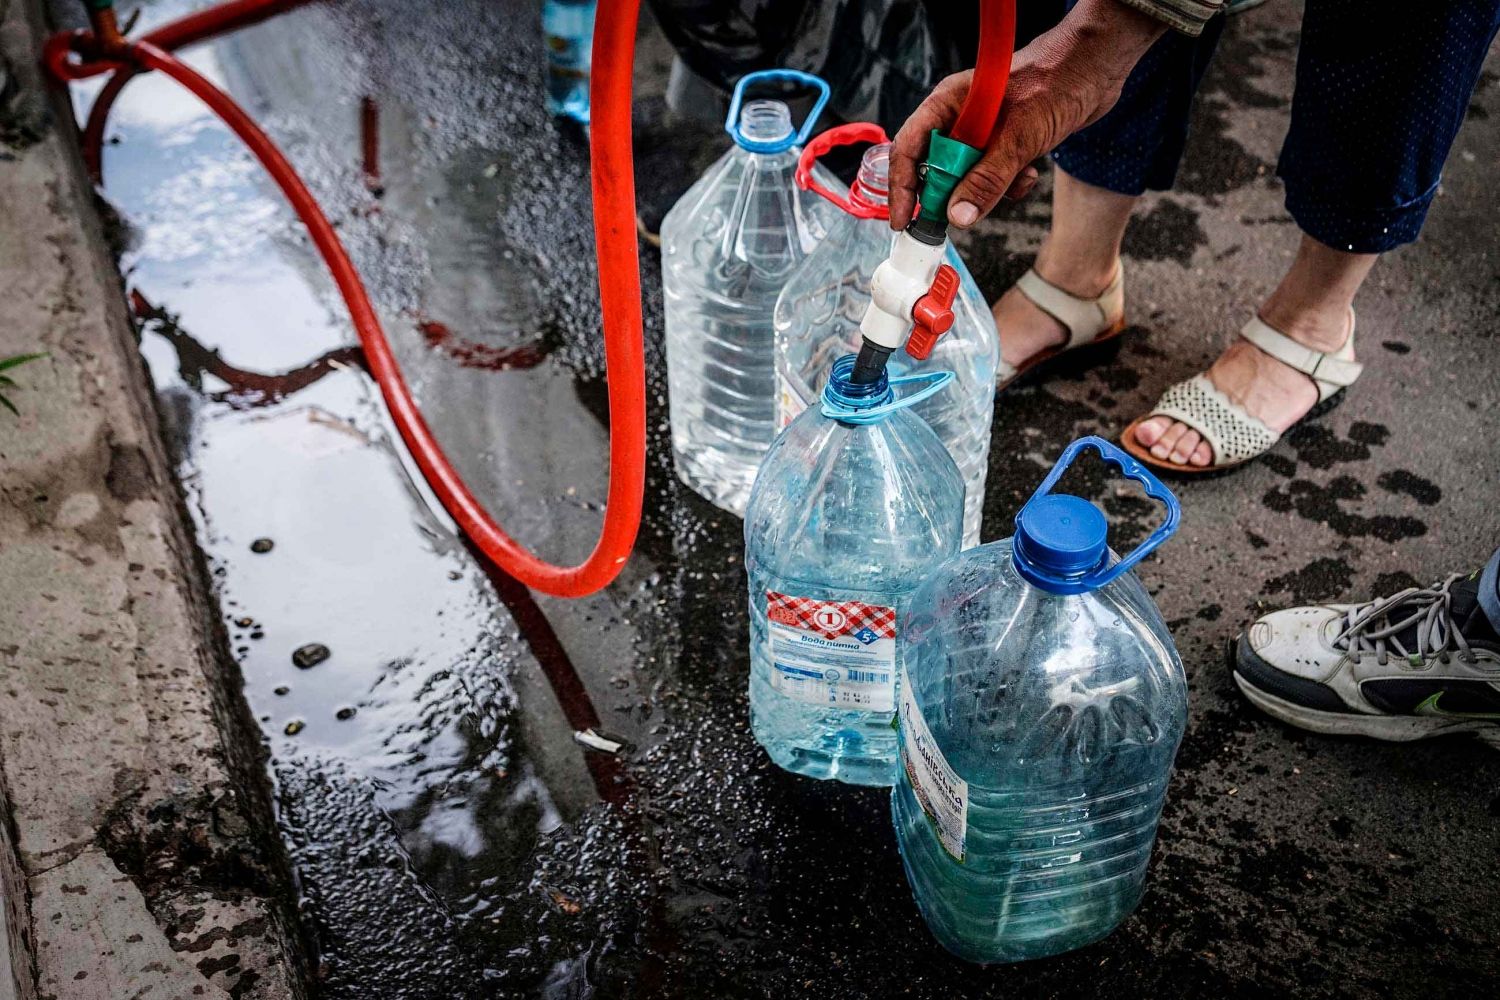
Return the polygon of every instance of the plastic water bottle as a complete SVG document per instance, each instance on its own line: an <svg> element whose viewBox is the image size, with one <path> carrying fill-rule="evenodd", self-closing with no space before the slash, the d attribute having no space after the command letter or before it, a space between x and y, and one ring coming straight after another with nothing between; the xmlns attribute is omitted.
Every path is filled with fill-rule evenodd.
<svg viewBox="0 0 1500 1000"><path fill-rule="evenodd" d="M736 87L726 127L736 144L671 208L661 227L671 433L678 477L702 496L734 513L743 514L757 467L776 434L772 314L777 296L789 275L824 235L835 214L830 205L794 184L799 149L828 96L828 85L814 76L785 69L748 74ZM819 88L820 96L798 135L793 129L789 107L777 100L742 101L748 85L786 79Z"/></svg>
<svg viewBox="0 0 1500 1000"><path fill-rule="evenodd" d="M909 615L900 619L910 644L899 696L901 769L893 796L893 816L906 873L924 918L937 939L956 955L977 962L1009 962L1056 954L1100 939L1123 920L1139 902L1169 775L1186 720L1186 682L1181 663L1159 612L1130 568L1174 532L1180 511L1173 495L1128 455L1096 437L1077 440L1017 516L1015 537L968 550L938 569L914 597ZM1105 516L1085 499L1048 492L1084 447L1093 447L1168 508L1164 524L1122 561L1107 549Z"/></svg>
<svg viewBox="0 0 1500 1000"><path fill-rule="evenodd" d="M877 125L861 123L830 129L809 145L802 158L804 164L833 145L881 139L865 153L857 178L846 195L813 182L812 186L842 210L826 237L789 278L775 307L777 408L779 425L785 426L817 398L832 359L860 347L859 325L871 298L870 285L874 270L889 255L893 236L888 224L887 190L890 145ZM925 362L898 351L890 357L892 375L947 369L955 373L955 385L923 402L916 410L945 443L965 481L964 548L979 544L1000 345L992 313L956 251L949 244L945 259L958 273L961 287L953 306L954 324Z"/></svg>
<svg viewBox="0 0 1500 1000"><path fill-rule="evenodd" d="M570 117L586 125L590 120L589 83L593 30L596 5L595 0L543 0L542 17L548 63L548 100L550 109L554 114Z"/></svg>
<svg viewBox="0 0 1500 1000"><path fill-rule="evenodd" d="M852 355L836 362L819 406L809 408L782 433L768 453L755 484L744 526L750 607L750 704L752 732L777 765L799 774L865 785L892 784L897 740L892 726L896 679L907 642L897 623L919 583L944 559L958 551L962 532L963 481L942 443L911 408L952 379L946 371L858 385L851 384ZM926 383L926 388L898 400L894 388Z"/></svg>

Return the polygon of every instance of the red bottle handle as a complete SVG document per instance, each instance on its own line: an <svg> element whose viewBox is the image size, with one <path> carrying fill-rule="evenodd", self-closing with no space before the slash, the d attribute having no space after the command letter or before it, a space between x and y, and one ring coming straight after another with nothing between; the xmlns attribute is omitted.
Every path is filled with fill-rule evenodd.
<svg viewBox="0 0 1500 1000"><path fill-rule="evenodd" d="M856 178L847 197L841 197L817 181L811 171L816 161L836 146L888 142L889 137L880 125L873 123L851 123L826 130L807 144L800 156L795 174L795 182L804 190L812 190L856 218L866 219L875 218L885 219L890 216L886 204L877 204L862 197L863 189Z"/></svg>

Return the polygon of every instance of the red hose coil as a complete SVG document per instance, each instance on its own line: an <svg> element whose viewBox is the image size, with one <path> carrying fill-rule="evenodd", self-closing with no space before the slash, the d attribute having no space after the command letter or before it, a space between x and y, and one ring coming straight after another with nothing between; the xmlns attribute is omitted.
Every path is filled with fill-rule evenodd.
<svg viewBox="0 0 1500 1000"><path fill-rule="evenodd" d="M525 585L559 597L582 597L608 586L627 562L639 529L644 494L646 419L644 354L631 135L631 93L634 46L639 0L614 0L600 5L593 41L591 160L594 225L609 393L610 432L610 478L601 534L591 555L578 566L563 567L544 562L505 533L464 485L420 413L351 259L314 197L281 151L232 98L168 51L312 2L308 0L232 0L162 26L129 45L124 58L75 59L91 49L92 35L78 31L58 33L44 46L43 63L62 82L113 72L92 108L81 138L86 165L99 181L106 117L122 89L142 69L161 71L191 91L235 133L270 174L304 224L344 298L368 362L398 430L430 486L463 531L488 558ZM1007 84L1015 30L1015 0L982 0L979 56L970 91L951 135L972 146L983 148L996 125Z"/></svg>
<svg viewBox="0 0 1500 1000"><path fill-rule="evenodd" d="M423 417L406 384L362 282L331 224L284 154L230 96L166 51L307 3L311 0L235 0L169 24L129 45L129 62L110 59L76 63L70 54L87 49L90 35L72 32L53 37L44 51L44 62L59 79L68 80L115 71L90 115L83 139L85 158L97 177L105 121L111 104L126 82L141 69L161 71L191 91L236 134L276 182L307 229L345 301L367 359L396 426L428 483L462 530L488 558L525 585L559 597L582 597L608 586L626 563L638 532L644 493L646 418L644 357L631 138L631 74L639 0L620 0L602 5L595 29L591 89L594 122L591 134L594 222L609 393L610 433L610 479L602 529L594 550L581 565L564 567L544 562L506 534L461 481Z"/></svg>

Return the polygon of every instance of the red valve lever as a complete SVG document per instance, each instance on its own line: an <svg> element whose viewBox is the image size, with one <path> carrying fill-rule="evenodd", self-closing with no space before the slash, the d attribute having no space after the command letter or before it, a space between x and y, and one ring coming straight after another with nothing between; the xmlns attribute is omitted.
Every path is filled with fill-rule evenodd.
<svg viewBox="0 0 1500 1000"><path fill-rule="evenodd" d="M954 320L952 306L960 287L960 279L955 269L946 263L938 268L927 294L918 299L913 309L914 328L905 347L906 353L918 360L926 360L931 354L939 338L952 327Z"/></svg>

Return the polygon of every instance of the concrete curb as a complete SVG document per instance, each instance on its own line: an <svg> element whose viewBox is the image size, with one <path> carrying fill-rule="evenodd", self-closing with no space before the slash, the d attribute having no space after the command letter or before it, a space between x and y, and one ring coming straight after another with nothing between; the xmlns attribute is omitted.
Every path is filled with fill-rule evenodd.
<svg viewBox="0 0 1500 1000"><path fill-rule="evenodd" d="M21 415L0 411L0 785L10 825L0 830L0 875L10 951L0 962L0 997L303 997L288 872L274 828L258 739L160 439L154 402L80 163L64 95L44 92L33 63L44 25L35 0L21 0L0 11L0 47L21 87L0 114L0 357L46 350L48 357L10 372L22 386L9 392Z"/></svg>

